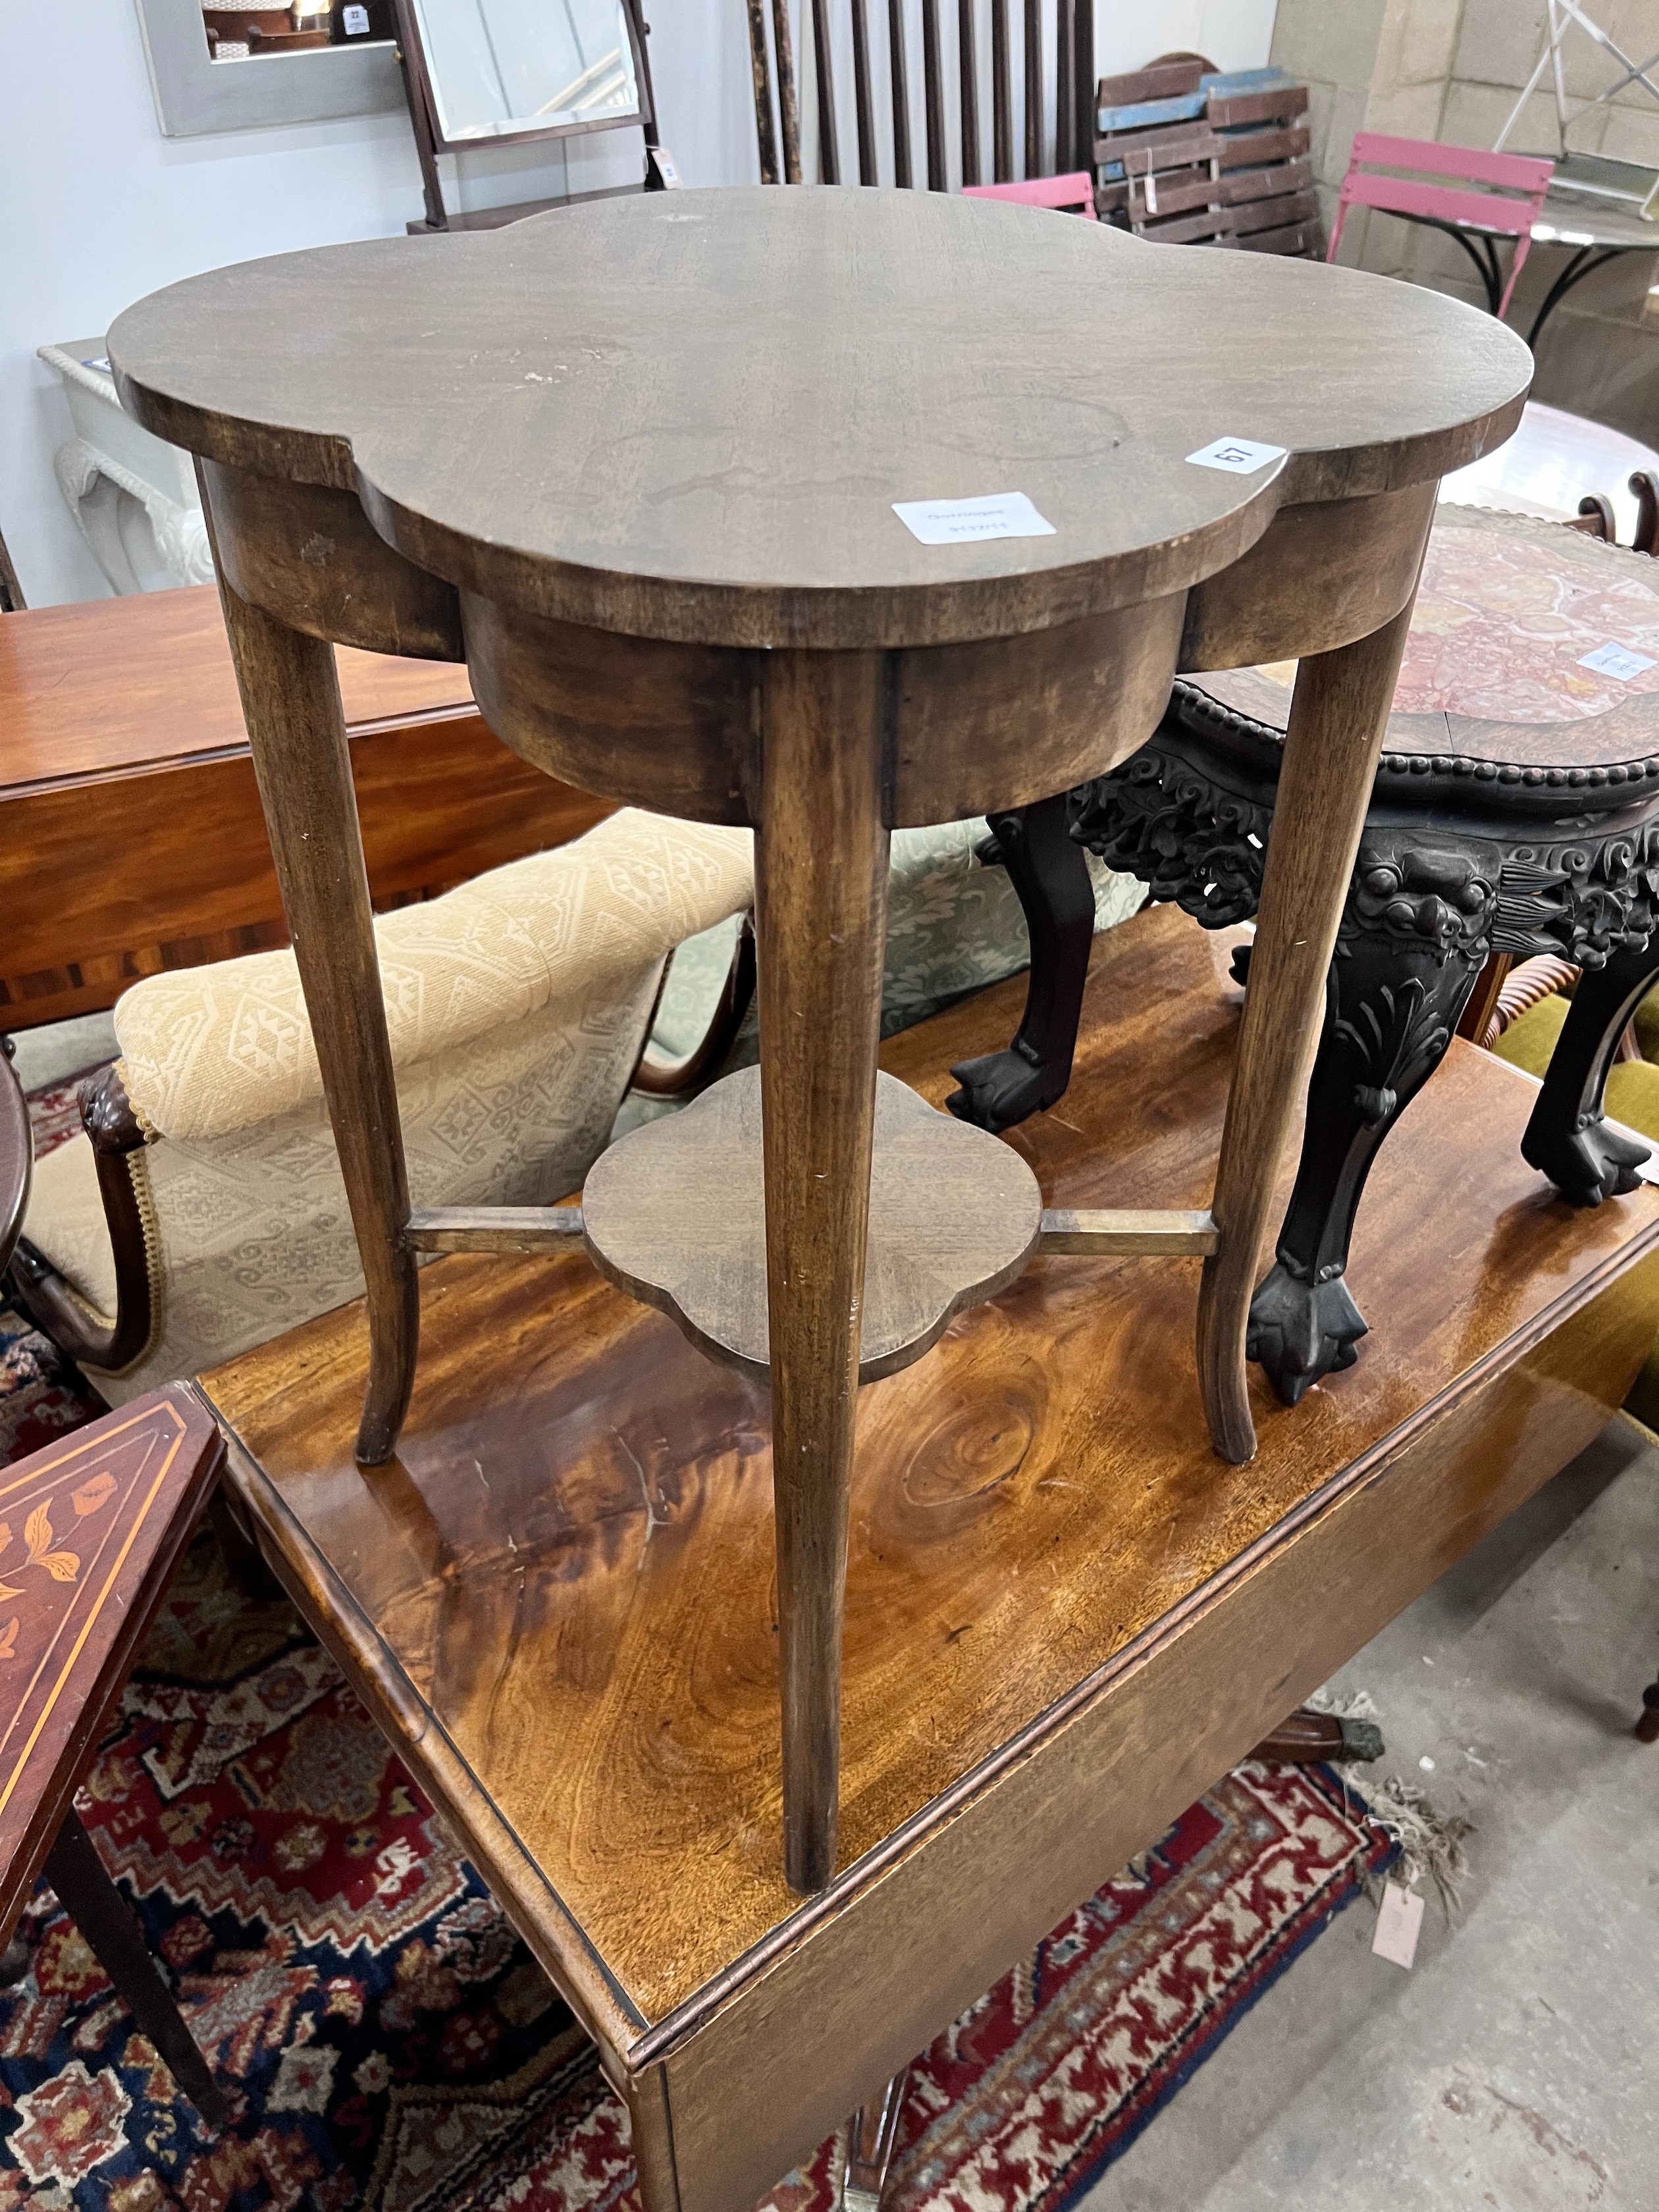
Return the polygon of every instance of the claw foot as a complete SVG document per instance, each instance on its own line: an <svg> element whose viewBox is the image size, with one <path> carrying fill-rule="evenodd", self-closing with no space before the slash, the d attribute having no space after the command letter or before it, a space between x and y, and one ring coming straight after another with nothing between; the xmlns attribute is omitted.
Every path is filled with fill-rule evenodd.
<svg viewBox="0 0 1659 2212"><path fill-rule="evenodd" d="M1547 1176L1567 1203L1582 1207L1595 1206L1606 1198L1635 1190L1642 1179L1637 1171L1651 1156L1651 1147L1626 1136L1595 1115L1587 1116L1570 1130L1548 1129L1536 1132L1529 1126L1522 1139L1522 1152L1528 1164Z"/></svg>
<svg viewBox="0 0 1659 2212"><path fill-rule="evenodd" d="M954 1065L951 1071L962 1087L947 1097L945 1106L954 1116L997 1135L1054 1103L1065 1091L1069 1070L1057 1078L1042 1061L1029 1056L1018 1042L1012 1048Z"/></svg>
<svg viewBox="0 0 1659 2212"><path fill-rule="evenodd" d="M1340 1271L1314 1283L1297 1273L1280 1258L1256 1291L1250 1307L1246 1356L1263 1366L1282 1402L1294 1407L1310 1386L1326 1373L1351 1367L1358 1358L1353 1346L1369 1329Z"/></svg>

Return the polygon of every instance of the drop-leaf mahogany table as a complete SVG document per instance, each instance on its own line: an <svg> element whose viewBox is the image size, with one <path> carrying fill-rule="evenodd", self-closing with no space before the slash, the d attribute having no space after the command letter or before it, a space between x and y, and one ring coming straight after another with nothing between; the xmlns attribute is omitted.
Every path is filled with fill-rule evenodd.
<svg viewBox="0 0 1659 2212"><path fill-rule="evenodd" d="M742 2212L880 2087L1382 1626L1595 1436L1628 1389L1652 1337L1653 1291L1595 1294L1659 1244L1659 1191L1574 1212L1518 1154L1536 1084L1461 1041L1379 1157L1357 1237L1376 1352L1287 1410L1253 1376L1261 1449L1248 1468L1219 1465L1200 1424L1190 1316L1196 1260L1039 1257L1008 1290L955 1319L930 1357L860 1392L848 1583L843 1862L826 1891L804 1901L781 1879L769 1405L752 1372L703 1358L665 1316L617 1292L586 1258L447 1256L422 1272L423 1353L398 1454L365 1471L349 1448L370 1351L362 1304L334 1312L204 1376L202 1386L229 1432L228 1475L270 1559L580 2019L629 2104L648 2212ZM1241 1016L1228 963L1243 932L1208 933L1164 906L1098 939L1069 1098L1008 1139L1052 1207L1092 1208L1129 1172L1154 1207L1194 1206L1208 1189ZM883 1068L941 1104L953 1062L1006 1036L1024 988L1017 978L888 1042Z"/></svg>
<svg viewBox="0 0 1659 2212"><path fill-rule="evenodd" d="M973 1236L974 1166L939 1121L937 1214L958 1220L927 1262L934 1299L902 1267L865 1283L889 831L1037 800L1111 768L1151 735L1176 671L1301 657L1233 1097L1208 1212L1158 1224L1135 1213L1048 1225L1068 1249L1207 1253L1197 1328L1203 1406L1217 1449L1238 1462L1255 1449L1243 1363L1245 1319L1270 1193L1310 1048L1438 480L1509 434L1520 416L1531 356L1497 323L1434 293L1300 263L1164 249L1040 211L933 194L750 189L655 195L557 213L489 234L378 241L252 263L185 282L128 310L108 338L123 403L151 430L197 453L249 734L367 1279L374 1351L357 1452L371 1466L392 1452L416 1373L417 1253L568 1243L569 1223L411 1212L330 642L466 660L477 699L505 744L578 787L684 816L756 828L767 1331L723 1309L714 1291L760 1267L762 1230L671 1299L706 1345L770 1362L788 1879L816 1891L836 1867L841 1625L854 1416L863 1331L902 1358L906 1329L878 1310L884 1281L904 1285L915 1358L948 1310L993 1292L1039 1246L1043 1225L1028 1181L1025 1228ZM1032 501L1049 534L933 544L912 536L893 506L1012 493ZM684 1187L684 1162L662 1124L631 1141L632 1207L646 1222ZM1284 451L1244 474L1194 463L1195 452L1239 438ZM712 1227L728 1183L729 1099L698 1188ZM620 1278L617 1192L588 1240Z"/></svg>

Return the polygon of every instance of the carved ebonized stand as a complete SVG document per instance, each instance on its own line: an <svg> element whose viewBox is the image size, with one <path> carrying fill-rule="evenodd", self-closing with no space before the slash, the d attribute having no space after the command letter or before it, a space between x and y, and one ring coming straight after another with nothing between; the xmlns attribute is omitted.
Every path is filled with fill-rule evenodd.
<svg viewBox="0 0 1659 2212"><path fill-rule="evenodd" d="M1658 975L1659 693L1628 688L1585 707L1582 657L1587 635L1659 653L1659 603L1649 561L1524 518L1455 510L1436 524L1417 610L1431 643L1417 669L1409 651L1336 940L1297 1174L1272 1267L1252 1299L1248 1350L1292 1405L1321 1375L1351 1365L1367 1325L1346 1279L1354 1218L1373 1160L1400 1115L1440 1063L1488 955L1555 953L1583 971L1523 1144L1523 1156L1578 1206L1633 1188L1650 1149L1603 1121L1605 1079L1626 1024ZM1254 919L1272 823L1289 690L1259 671L1177 682L1161 728L1137 756L1065 800L1073 850L1043 831L1058 800L1026 812L1031 832L999 821L987 859L1004 859L1032 921L1033 973L1026 1022L1010 1052L963 1065L952 1107L963 1118L1001 1129L1061 1095L1068 1073L1092 918L1078 906L1087 883L1084 845L1212 929ZM1533 718L1462 715L1446 704L1447 675L1492 704L1492 633L1502 644L1505 681ZM1487 616L1481 578L1513 577L1555 574L1570 629L1533 594L1511 619L1497 589ZM1539 712L1570 685L1571 718ZM1413 710L1429 689L1439 710Z"/></svg>

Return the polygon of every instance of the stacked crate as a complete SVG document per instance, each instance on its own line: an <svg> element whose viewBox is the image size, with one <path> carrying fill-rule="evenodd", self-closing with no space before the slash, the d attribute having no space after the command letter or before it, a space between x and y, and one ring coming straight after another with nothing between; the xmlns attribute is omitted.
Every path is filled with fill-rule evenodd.
<svg viewBox="0 0 1659 2212"><path fill-rule="evenodd" d="M1276 68L1224 75L1195 58L1166 63L1099 82L1097 149L1097 210L1103 219L1165 243L1201 243L1318 258L1324 251L1309 152L1308 91Z"/></svg>

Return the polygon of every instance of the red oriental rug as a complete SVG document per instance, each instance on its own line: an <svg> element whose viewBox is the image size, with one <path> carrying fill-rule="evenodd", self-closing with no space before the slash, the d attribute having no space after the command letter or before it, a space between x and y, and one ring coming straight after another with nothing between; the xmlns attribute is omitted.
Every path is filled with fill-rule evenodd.
<svg viewBox="0 0 1659 2212"><path fill-rule="evenodd" d="M627 2119L582 2034L422 1796L291 1608L240 1594L206 1534L183 1559L80 1800L80 1812L173 1976L182 2008L237 2104L233 2124L214 2139L181 2098L50 1891L39 1889L22 1924L33 1959L25 1978L0 1994L0 2212L639 2212ZM1330 1770L1246 1765L1224 1778L1130 1867L1072 1914L922 2056L912 2071L884 2212L1063 2212L1137 2135L1261 1992L1391 1855L1390 1842ZM79 1378L15 1314L0 1310L0 1465L98 1410ZM832 2212L842 2150L832 2141L770 2194L767 2212Z"/></svg>

